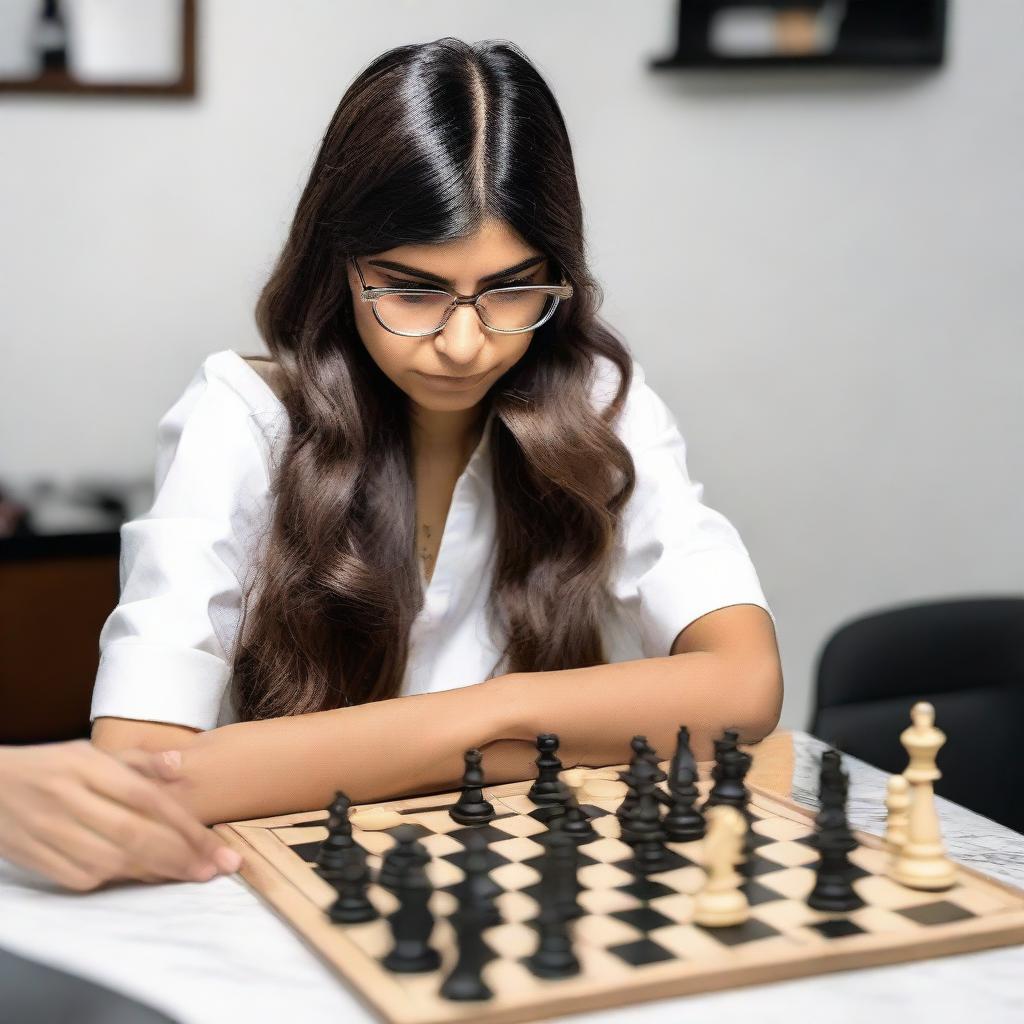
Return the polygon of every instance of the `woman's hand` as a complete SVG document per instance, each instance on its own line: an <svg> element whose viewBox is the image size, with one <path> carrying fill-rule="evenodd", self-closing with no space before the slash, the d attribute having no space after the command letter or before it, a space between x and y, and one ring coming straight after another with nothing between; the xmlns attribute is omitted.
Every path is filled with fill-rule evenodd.
<svg viewBox="0 0 1024 1024"><path fill-rule="evenodd" d="M165 790L177 776L175 752L152 753L133 749L112 755L99 750L86 740L18 747L0 747L0 856L40 873L68 889L87 892L115 880L163 881L168 880L207 881L219 873L232 873L239 868L242 859Z"/></svg>

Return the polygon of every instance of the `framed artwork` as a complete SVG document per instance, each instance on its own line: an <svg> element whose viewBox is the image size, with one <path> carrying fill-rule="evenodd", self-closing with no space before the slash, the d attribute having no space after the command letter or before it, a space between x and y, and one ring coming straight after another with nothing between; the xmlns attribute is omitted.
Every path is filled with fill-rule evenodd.
<svg viewBox="0 0 1024 1024"><path fill-rule="evenodd" d="M899 66L939 66L944 56L947 0L679 0L676 47L672 55L651 62L652 69L842 66L886 67Z"/></svg>
<svg viewBox="0 0 1024 1024"><path fill-rule="evenodd" d="M0 91L26 93L98 94L190 97L195 94L196 0L1 0L0 5Z"/></svg>

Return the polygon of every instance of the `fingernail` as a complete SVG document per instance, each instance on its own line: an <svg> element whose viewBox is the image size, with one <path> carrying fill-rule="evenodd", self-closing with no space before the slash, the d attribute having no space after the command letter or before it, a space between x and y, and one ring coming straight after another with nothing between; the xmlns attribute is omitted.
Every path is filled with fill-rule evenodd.
<svg viewBox="0 0 1024 1024"><path fill-rule="evenodd" d="M222 847L214 853L214 861L224 873L233 873L237 871L242 863L242 857L235 851L227 847Z"/></svg>
<svg viewBox="0 0 1024 1024"><path fill-rule="evenodd" d="M176 770L181 767L181 752L177 750L167 750L162 752L162 757L166 765Z"/></svg>

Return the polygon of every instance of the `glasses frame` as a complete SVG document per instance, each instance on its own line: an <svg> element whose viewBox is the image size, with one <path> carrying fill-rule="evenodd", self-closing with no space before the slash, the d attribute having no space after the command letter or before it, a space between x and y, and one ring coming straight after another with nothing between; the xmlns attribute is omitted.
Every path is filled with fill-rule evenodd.
<svg viewBox="0 0 1024 1024"><path fill-rule="evenodd" d="M569 299L575 291L562 274L561 284L496 287L487 288L473 295L463 296L440 287L403 288L399 287L368 287L357 258L350 256L349 261L355 266L361 285L361 291L358 296L363 301L370 303L375 318L380 325L391 333L406 337L426 337L439 333L445 326L455 309L461 305L473 305L482 324L489 331L506 334L517 334L535 330L548 321L562 299ZM434 330L417 333L398 331L388 326L382 319L377 310L377 300L391 294L427 294L432 293L447 295L451 300L440 323ZM508 293L518 291L544 291L554 297L554 301L540 321L529 327L517 329L503 329L490 326L486 321L479 303L480 299L492 292Z"/></svg>

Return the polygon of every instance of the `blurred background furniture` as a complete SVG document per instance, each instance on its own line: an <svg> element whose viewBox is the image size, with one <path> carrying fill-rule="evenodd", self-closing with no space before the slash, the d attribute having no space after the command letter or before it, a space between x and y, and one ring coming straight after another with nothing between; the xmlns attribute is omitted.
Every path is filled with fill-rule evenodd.
<svg viewBox="0 0 1024 1024"><path fill-rule="evenodd" d="M909 723L909 709L916 700L929 700L936 708L936 724L947 734L947 742L939 752L938 766L943 774L934 787L937 793L1017 831L1024 832L1024 597L984 597L929 602L881 611L843 624L827 641L817 659L815 699L809 731L830 744L891 773L903 772L908 760L898 736Z"/></svg>
<svg viewBox="0 0 1024 1024"><path fill-rule="evenodd" d="M88 736L91 695L99 660L98 635L107 616L117 603L119 592L118 565L120 542L118 530L104 532L0 537L0 744L42 742Z"/></svg>

